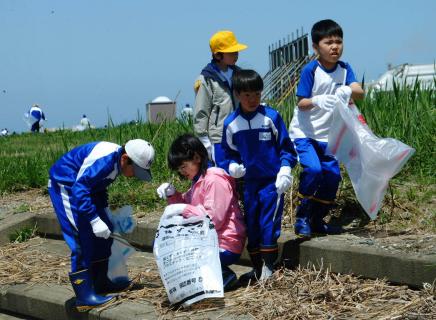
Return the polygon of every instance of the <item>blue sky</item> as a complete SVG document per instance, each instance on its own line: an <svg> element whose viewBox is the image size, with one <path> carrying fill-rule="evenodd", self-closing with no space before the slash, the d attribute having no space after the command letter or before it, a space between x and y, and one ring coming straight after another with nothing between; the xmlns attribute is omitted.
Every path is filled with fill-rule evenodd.
<svg viewBox="0 0 436 320"><path fill-rule="evenodd" d="M343 28L345 49L342 60L350 62L359 80L364 73L367 80L375 79L385 71L388 63L395 65L403 63L433 63L436 58L436 0L410 1L394 0L338 1L260 1L256 0L182 1L161 1L61 0L0 0L0 129L4 127L18 132L28 130L22 116L33 103L39 103L48 117L45 127L71 127L78 124L82 114L86 113L95 125L102 126L106 123L108 112L116 123L136 119L138 111L143 115L146 103L159 96L177 97L179 107L194 102L193 81L210 58L208 43L210 36L216 31L226 29L234 31L239 41L250 47L239 55L238 65L245 68L253 68L263 75L268 71L268 45L277 42L298 29L309 31L314 22L327 18L335 19Z"/></svg>

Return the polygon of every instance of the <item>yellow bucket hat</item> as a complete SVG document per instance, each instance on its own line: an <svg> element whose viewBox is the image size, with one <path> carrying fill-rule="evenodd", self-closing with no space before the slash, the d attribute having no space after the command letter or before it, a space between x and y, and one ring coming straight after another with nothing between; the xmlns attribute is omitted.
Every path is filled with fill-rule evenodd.
<svg viewBox="0 0 436 320"><path fill-rule="evenodd" d="M213 35L210 39L210 47L213 54L220 52L226 53L237 52L241 51L247 48L247 45L242 44L238 43L238 42L233 32L229 31L219 31Z"/></svg>

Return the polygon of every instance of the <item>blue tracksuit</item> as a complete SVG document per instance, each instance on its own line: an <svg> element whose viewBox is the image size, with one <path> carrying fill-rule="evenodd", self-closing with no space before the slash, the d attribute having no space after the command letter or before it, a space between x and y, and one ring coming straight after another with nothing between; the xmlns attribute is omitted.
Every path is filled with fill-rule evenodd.
<svg viewBox="0 0 436 320"><path fill-rule="evenodd" d="M29 111L30 116L34 119L34 121L31 127L31 131L34 132L39 132L40 127L40 123L41 119L44 120L45 120L45 116L43 112L39 107L33 106Z"/></svg>
<svg viewBox="0 0 436 320"><path fill-rule="evenodd" d="M298 159L303 169L300 178L299 192L302 197L314 197L324 201L331 202L335 199L337 190L341 179L339 163L334 157L326 153L328 134L332 118L332 112L315 107L310 110L302 111L296 105L293 118L290 125L290 136L294 144L298 155ZM330 70L325 69L317 60L310 62L303 68L300 81L298 85L296 95L300 98L311 98L318 95L334 94L337 88L343 85L349 85L357 81L351 66L347 63L340 61Z"/></svg>
<svg viewBox="0 0 436 320"><path fill-rule="evenodd" d="M246 169L246 173L244 177L244 206L248 237L247 249L251 252L259 250L267 252L277 250L277 240L280 235L283 206L283 197L281 200L273 222L274 213L276 209L278 196L275 185L276 178L281 166L295 167L296 163L296 154L291 143L286 126L278 112L268 106L260 105L254 113L244 114L239 107L225 119L222 146L226 156L231 162L242 163Z"/></svg>
<svg viewBox="0 0 436 320"><path fill-rule="evenodd" d="M108 205L107 187L113 182L120 172L121 146L108 142L93 142L75 148L61 157L50 169L49 192L51 200L63 233L64 238L71 250L71 267L73 272L83 269L89 268L91 262L110 257L111 239L97 238L93 233L90 221L99 216L108 226L112 231L112 225L105 210Z"/></svg>

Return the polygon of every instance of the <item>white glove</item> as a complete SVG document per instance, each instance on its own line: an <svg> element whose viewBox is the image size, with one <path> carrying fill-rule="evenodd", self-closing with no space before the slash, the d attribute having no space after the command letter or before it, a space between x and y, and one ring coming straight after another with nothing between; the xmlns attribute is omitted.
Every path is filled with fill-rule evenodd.
<svg viewBox="0 0 436 320"><path fill-rule="evenodd" d="M166 199L171 196L175 194L176 190L174 186L172 184L168 183L162 183L156 190L156 191L158 195L161 199Z"/></svg>
<svg viewBox="0 0 436 320"><path fill-rule="evenodd" d="M313 106L317 106L324 110L328 111L332 110L335 106L338 99L336 95L318 95L311 98Z"/></svg>
<svg viewBox="0 0 436 320"><path fill-rule="evenodd" d="M212 145L210 140L208 136L200 136L198 137L206 149L208 154L209 159L212 160L213 160L212 155Z"/></svg>
<svg viewBox="0 0 436 320"><path fill-rule="evenodd" d="M293 177L291 173L291 167L287 166L282 166L279 171L277 175L275 186L276 186L277 192L278 194L282 194L287 190L289 189L292 184L293 180Z"/></svg>
<svg viewBox="0 0 436 320"><path fill-rule="evenodd" d="M336 91L336 96L343 102L347 104L348 104L349 101L351 97L352 91L352 89L348 86L340 86Z"/></svg>
<svg viewBox="0 0 436 320"><path fill-rule="evenodd" d="M246 169L243 164L240 164L233 162L229 165L229 175L235 178L240 178L244 176L246 172Z"/></svg>
<svg viewBox="0 0 436 320"><path fill-rule="evenodd" d="M108 239L111 233L111 232L106 223L101 220L100 217L96 217L95 219L91 220L91 224L93 232L94 233L96 237L105 238L103 239Z"/></svg>
<svg viewBox="0 0 436 320"><path fill-rule="evenodd" d="M164 211L163 216L166 218L170 218L174 216L181 215L186 207L187 205L188 204L178 203L176 204L172 204L167 206Z"/></svg>

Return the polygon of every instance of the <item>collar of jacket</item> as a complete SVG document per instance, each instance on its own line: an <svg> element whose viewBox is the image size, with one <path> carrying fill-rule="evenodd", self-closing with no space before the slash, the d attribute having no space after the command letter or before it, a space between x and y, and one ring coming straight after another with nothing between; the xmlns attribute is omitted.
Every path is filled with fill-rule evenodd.
<svg viewBox="0 0 436 320"><path fill-rule="evenodd" d="M265 114L265 109L264 105L260 104L254 112L246 113L243 112L241 108L240 103L239 106L236 112L239 115L243 118L248 121L252 120L258 113Z"/></svg>
<svg viewBox="0 0 436 320"><path fill-rule="evenodd" d="M225 86L230 89L230 93L232 90L227 80L221 75L220 74L220 70L218 66L212 61L202 70L201 74L207 79L210 78L224 86ZM234 72L238 70L240 70L240 68L236 66L229 66Z"/></svg>
<svg viewBox="0 0 436 320"><path fill-rule="evenodd" d="M122 175L121 168L121 159L122 153L121 155L122 147L120 146L117 151L117 162L116 160L117 165L117 169L118 171L117 175L118 177L121 173Z"/></svg>

